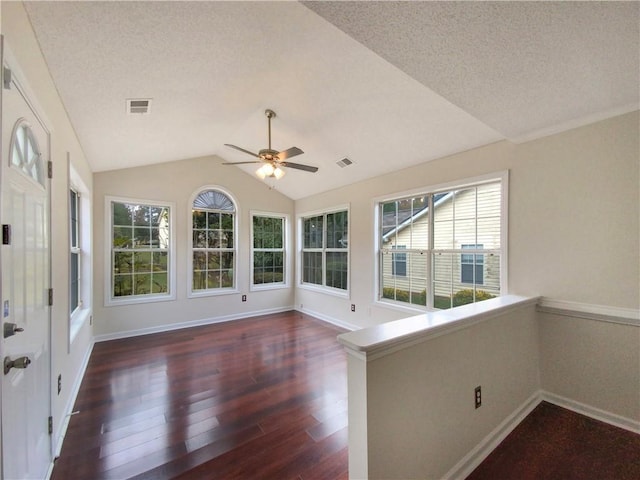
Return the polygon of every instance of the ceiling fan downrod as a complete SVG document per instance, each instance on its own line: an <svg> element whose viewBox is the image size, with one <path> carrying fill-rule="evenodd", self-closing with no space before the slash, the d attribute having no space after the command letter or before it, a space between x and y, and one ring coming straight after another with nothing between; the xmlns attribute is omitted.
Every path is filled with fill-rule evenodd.
<svg viewBox="0 0 640 480"><path fill-rule="evenodd" d="M266 109L265 112L266 117L267 115L268 121L268 149L272 151L271 144L271 119L275 117L276 117L276 113L272 110L270 109Z"/></svg>

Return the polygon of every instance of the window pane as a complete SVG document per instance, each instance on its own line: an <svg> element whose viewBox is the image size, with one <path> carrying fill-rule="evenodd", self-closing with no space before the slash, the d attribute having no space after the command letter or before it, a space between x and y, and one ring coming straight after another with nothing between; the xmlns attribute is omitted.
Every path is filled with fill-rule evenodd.
<svg viewBox="0 0 640 480"><path fill-rule="evenodd" d="M134 252L134 272L138 273L143 272L150 272L152 268L151 269L152 264L151 262L152 256L151 252Z"/></svg>
<svg viewBox="0 0 640 480"><path fill-rule="evenodd" d="M131 273L133 270L133 253L129 252L114 252L114 260L113 265L114 273Z"/></svg>
<svg viewBox="0 0 640 480"><path fill-rule="evenodd" d="M327 248L347 248L348 244L348 236L347 211L342 211L340 212L331 213L326 215L327 225Z"/></svg>
<svg viewBox="0 0 640 480"><path fill-rule="evenodd" d="M303 282L322 285L322 252L303 252Z"/></svg>
<svg viewBox="0 0 640 480"><path fill-rule="evenodd" d="M164 223L168 223L168 209L161 207L150 207L149 210L150 222L150 226L155 227L159 227Z"/></svg>
<svg viewBox="0 0 640 480"><path fill-rule="evenodd" d="M168 291L167 274L165 273L154 273L152 277L152 293L165 293Z"/></svg>
<svg viewBox="0 0 640 480"><path fill-rule="evenodd" d="M113 226L131 226L133 222L132 211L133 207L129 205L122 203L116 202L112 202L113 212Z"/></svg>
<svg viewBox="0 0 640 480"><path fill-rule="evenodd" d="M193 230L193 248L206 248L208 245L208 236L206 230Z"/></svg>
<svg viewBox="0 0 640 480"><path fill-rule="evenodd" d="M193 228L196 229L206 229L207 223L207 216L206 212L193 210L192 214L192 218Z"/></svg>
<svg viewBox="0 0 640 480"><path fill-rule="evenodd" d="M323 248L323 217L320 216L304 219L304 229L303 248Z"/></svg>
<svg viewBox="0 0 640 480"><path fill-rule="evenodd" d="M207 228L212 229L219 229L221 228L220 217L220 213L216 212L208 212L207 215Z"/></svg>
<svg viewBox="0 0 640 480"><path fill-rule="evenodd" d="M454 192L446 192L440 199L437 206L434 205L434 249L454 249L454 211L455 207Z"/></svg>
<svg viewBox="0 0 640 480"><path fill-rule="evenodd" d="M452 304L453 288L453 278L454 254L436 253L433 258L433 281L434 303L434 307L440 309L446 309L451 308Z"/></svg>
<svg viewBox="0 0 640 480"><path fill-rule="evenodd" d="M227 231L232 231L233 229L233 214L228 214L224 213L226 214L221 214L221 223L220 228Z"/></svg>
<svg viewBox="0 0 640 480"><path fill-rule="evenodd" d="M196 291L197 290L202 290L206 289L206 271L194 271L193 274L192 290Z"/></svg>
<svg viewBox="0 0 640 480"><path fill-rule="evenodd" d="M79 306L79 254L75 253L71 253L70 258L70 314Z"/></svg>
<svg viewBox="0 0 640 480"><path fill-rule="evenodd" d="M193 254L193 271L201 271L206 270L207 266L207 253L203 251L194 251Z"/></svg>
<svg viewBox="0 0 640 480"><path fill-rule="evenodd" d="M133 295L133 289L132 276L127 274L128 275L114 275L114 297L127 296Z"/></svg>
<svg viewBox="0 0 640 480"><path fill-rule="evenodd" d="M219 270L221 267L221 253L219 252L209 252L206 254L207 258L207 263L206 268L209 270Z"/></svg>
<svg viewBox="0 0 640 480"><path fill-rule="evenodd" d="M478 213L477 224L477 242L483 244L485 249L496 249L500 248L500 242L501 228L500 224L501 214L501 187L499 183L480 185L477 190L477 209Z"/></svg>
<svg viewBox="0 0 640 480"><path fill-rule="evenodd" d="M327 252L326 257L326 286L347 290L347 278L348 254L340 252Z"/></svg>
<svg viewBox="0 0 640 480"><path fill-rule="evenodd" d="M79 247L78 238L78 224L79 220L78 213L78 196L76 192L70 189L70 227L71 247Z"/></svg>
<svg viewBox="0 0 640 480"><path fill-rule="evenodd" d="M150 274L145 273L143 274L134 274L134 295L146 295L151 293L151 278L152 278Z"/></svg>
<svg viewBox="0 0 640 480"><path fill-rule="evenodd" d="M168 252L153 252L153 272L168 272Z"/></svg>
<svg viewBox="0 0 640 480"><path fill-rule="evenodd" d="M147 248L151 247L151 232L149 228L144 228L136 227L133 229L134 233L134 240L135 248Z"/></svg>

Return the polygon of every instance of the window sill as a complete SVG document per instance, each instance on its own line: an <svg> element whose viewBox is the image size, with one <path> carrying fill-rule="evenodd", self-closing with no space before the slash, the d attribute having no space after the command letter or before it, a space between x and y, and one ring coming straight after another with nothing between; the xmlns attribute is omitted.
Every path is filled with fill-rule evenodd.
<svg viewBox="0 0 640 480"><path fill-rule="evenodd" d="M80 331L91 315L91 309L86 308L77 311L72 314L69 325L69 332L70 344L72 344Z"/></svg>
<svg viewBox="0 0 640 480"><path fill-rule="evenodd" d="M171 295L162 295L131 297L122 297L121 299L115 300L112 299L105 301L105 307L110 307L123 306L137 304L152 303L159 302L172 301L176 300L175 294Z"/></svg>
<svg viewBox="0 0 640 480"><path fill-rule="evenodd" d="M241 293L238 289L234 288L230 288L228 289L223 289L212 291L214 290L200 291L194 292L192 291L188 293L187 298L202 298L207 297L228 295Z"/></svg>
<svg viewBox="0 0 640 480"><path fill-rule="evenodd" d="M422 314L429 311L426 307L422 306L411 306L406 303L395 302L388 300L381 299L376 301L375 305L382 308L386 308L392 310L404 312L410 314Z"/></svg>
<svg viewBox="0 0 640 480"><path fill-rule="evenodd" d="M264 284L250 285L250 286L249 290L253 292L271 290L283 289L287 289L290 288L290 285L285 283L276 283L272 284Z"/></svg>
<svg viewBox="0 0 640 480"><path fill-rule="evenodd" d="M314 285L310 284L300 284L297 286L301 289L323 294L326 294L342 298L350 299L350 295L349 291L346 291L329 287L319 286Z"/></svg>

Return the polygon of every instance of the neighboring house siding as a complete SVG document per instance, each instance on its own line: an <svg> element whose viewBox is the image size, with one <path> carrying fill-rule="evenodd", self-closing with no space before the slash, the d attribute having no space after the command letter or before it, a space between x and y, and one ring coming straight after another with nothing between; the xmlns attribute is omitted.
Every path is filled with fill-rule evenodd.
<svg viewBox="0 0 640 480"><path fill-rule="evenodd" d="M476 245L483 249L500 248L500 184L489 184L466 190L460 190L446 197L435 206L434 231L434 292L436 296L449 296L460 290L473 288L473 284L462 282L461 254L439 252L436 250L459 250L463 248L472 248ZM392 287L417 293L424 291L427 276L428 234L429 221L427 214L414 219L414 223L400 230L382 246L387 252L382 259L384 272L388 272L383 281L383 287ZM498 254L485 254L481 260L477 260L477 264L482 263L482 284L475 285L478 290L484 290L493 295L500 295L500 259ZM391 275L392 269L393 254L401 250L393 250L393 247L412 249L424 249L425 253L407 253L407 276Z"/></svg>

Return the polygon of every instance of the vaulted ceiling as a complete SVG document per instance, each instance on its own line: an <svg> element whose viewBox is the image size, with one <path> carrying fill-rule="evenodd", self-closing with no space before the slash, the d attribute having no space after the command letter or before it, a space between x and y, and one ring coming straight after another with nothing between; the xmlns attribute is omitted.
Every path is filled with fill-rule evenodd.
<svg viewBox="0 0 640 480"><path fill-rule="evenodd" d="M640 108L640 2L245 2L91 2L25 2L26 7L50 71L90 164L95 172L216 154L212 161L245 161L253 158L223 145L228 142L255 152L267 146L267 107L278 113L272 124L273 148L280 151L295 145L306 152L292 161L320 167L317 173L290 170L277 184L278 191L296 199L503 139L519 142ZM126 99L153 99L149 115L126 114ZM335 163L346 157L355 163L342 169ZM257 166L249 165L239 167L252 176Z"/></svg>

